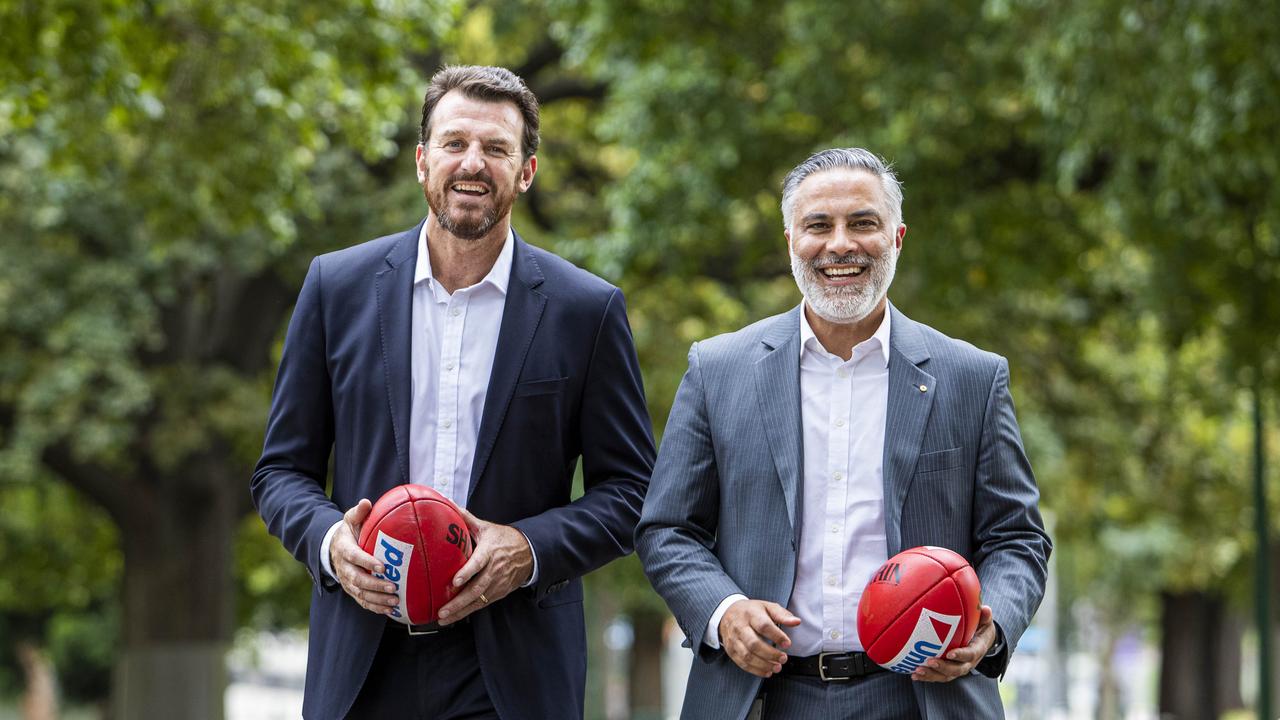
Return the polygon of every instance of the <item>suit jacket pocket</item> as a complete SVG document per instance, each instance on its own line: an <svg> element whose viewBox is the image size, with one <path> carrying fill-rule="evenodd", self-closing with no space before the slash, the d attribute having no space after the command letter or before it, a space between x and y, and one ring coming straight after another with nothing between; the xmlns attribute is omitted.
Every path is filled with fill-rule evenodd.
<svg viewBox="0 0 1280 720"><path fill-rule="evenodd" d="M919 456L917 463L915 474L919 475L951 469L962 466L962 448L957 447L949 449L925 453Z"/></svg>
<svg viewBox="0 0 1280 720"><path fill-rule="evenodd" d="M568 378L564 377L530 381L518 383L515 390L515 397L522 397L552 394L561 392L567 382Z"/></svg>

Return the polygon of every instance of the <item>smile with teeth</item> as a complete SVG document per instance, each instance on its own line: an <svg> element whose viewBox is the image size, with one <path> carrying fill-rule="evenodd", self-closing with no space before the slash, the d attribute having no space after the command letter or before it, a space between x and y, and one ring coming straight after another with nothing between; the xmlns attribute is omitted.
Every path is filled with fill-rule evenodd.
<svg viewBox="0 0 1280 720"><path fill-rule="evenodd" d="M831 267L821 268L820 271L823 275L829 278L835 278L861 275L866 269L864 266L854 266L850 267Z"/></svg>
<svg viewBox="0 0 1280 720"><path fill-rule="evenodd" d="M488 193L488 187L480 183L460 182L452 185L451 189L457 192L470 195L483 195Z"/></svg>

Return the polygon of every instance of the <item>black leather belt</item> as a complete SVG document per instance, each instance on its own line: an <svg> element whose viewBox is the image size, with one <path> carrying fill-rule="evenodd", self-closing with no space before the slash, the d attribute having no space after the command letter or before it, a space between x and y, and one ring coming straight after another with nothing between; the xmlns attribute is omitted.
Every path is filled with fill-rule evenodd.
<svg viewBox="0 0 1280 720"><path fill-rule="evenodd" d="M817 677L824 681L840 681L859 678L886 670L869 659L863 651L845 653L827 652L812 656L790 656L782 666L781 675L794 675L812 677Z"/></svg>

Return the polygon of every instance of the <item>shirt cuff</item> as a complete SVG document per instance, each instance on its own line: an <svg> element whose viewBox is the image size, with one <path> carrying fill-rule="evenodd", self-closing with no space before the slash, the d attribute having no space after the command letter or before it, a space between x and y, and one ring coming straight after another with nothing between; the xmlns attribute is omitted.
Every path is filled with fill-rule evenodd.
<svg viewBox="0 0 1280 720"><path fill-rule="evenodd" d="M1000 654L1004 648L1004 633L997 623L995 626L997 637L989 650L983 658L991 658Z"/></svg>
<svg viewBox="0 0 1280 720"><path fill-rule="evenodd" d="M328 579L338 583L338 580L331 566L330 553L330 548L333 536L342 524L343 520L338 520L327 532L323 539L320 549L320 564Z"/></svg>
<svg viewBox="0 0 1280 720"><path fill-rule="evenodd" d="M734 594L727 597L722 601L709 619L707 629L702 642L713 649L720 649L720 641L718 628L721 620L731 605L739 601L748 599L745 595L739 594Z"/></svg>
<svg viewBox="0 0 1280 720"><path fill-rule="evenodd" d="M537 554L527 536L526 537L522 531L522 536L524 536L526 541L529 545L531 555L533 561L533 565L530 579L520 587L525 588L530 587L535 585L539 575Z"/></svg>

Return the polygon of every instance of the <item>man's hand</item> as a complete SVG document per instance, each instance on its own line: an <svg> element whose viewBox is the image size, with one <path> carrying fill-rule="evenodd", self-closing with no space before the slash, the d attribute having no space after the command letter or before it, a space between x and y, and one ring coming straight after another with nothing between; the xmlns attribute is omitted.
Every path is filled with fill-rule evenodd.
<svg viewBox="0 0 1280 720"><path fill-rule="evenodd" d="M730 605L720 620L719 631L721 645L732 660L745 671L760 677L767 678L780 671L788 656L783 651L790 646L790 639L780 627L795 627L802 623L800 619L776 603L757 600L740 600Z"/></svg>
<svg viewBox="0 0 1280 720"><path fill-rule="evenodd" d="M372 505L368 499L363 499L344 514L342 524L333 535L330 545L330 563L336 577L346 593L352 597L359 605L372 612L388 615L398 601L398 596L394 594L395 586L389 581L373 577L373 573L382 574L384 567L374 557L361 549L358 540L362 525L371 511Z"/></svg>
<svg viewBox="0 0 1280 720"><path fill-rule="evenodd" d="M983 659L994 643L997 637L990 606L982 605L980 612L979 624L974 636L968 645L962 648L957 648L947 653L945 658L933 658L928 660L912 673L912 680L931 682L949 682L968 674Z"/></svg>
<svg viewBox="0 0 1280 720"><path fill-rule="evenodd" d="M461 588L458 594L440 610L438 623L442 625L458 622L472 613L503 598L526 583L532 575L533 559L530 544L523 534L513 527L486 522L477 518L465 509L459 508L475 543L471 557L453 578L454 588Z"/></svg>

